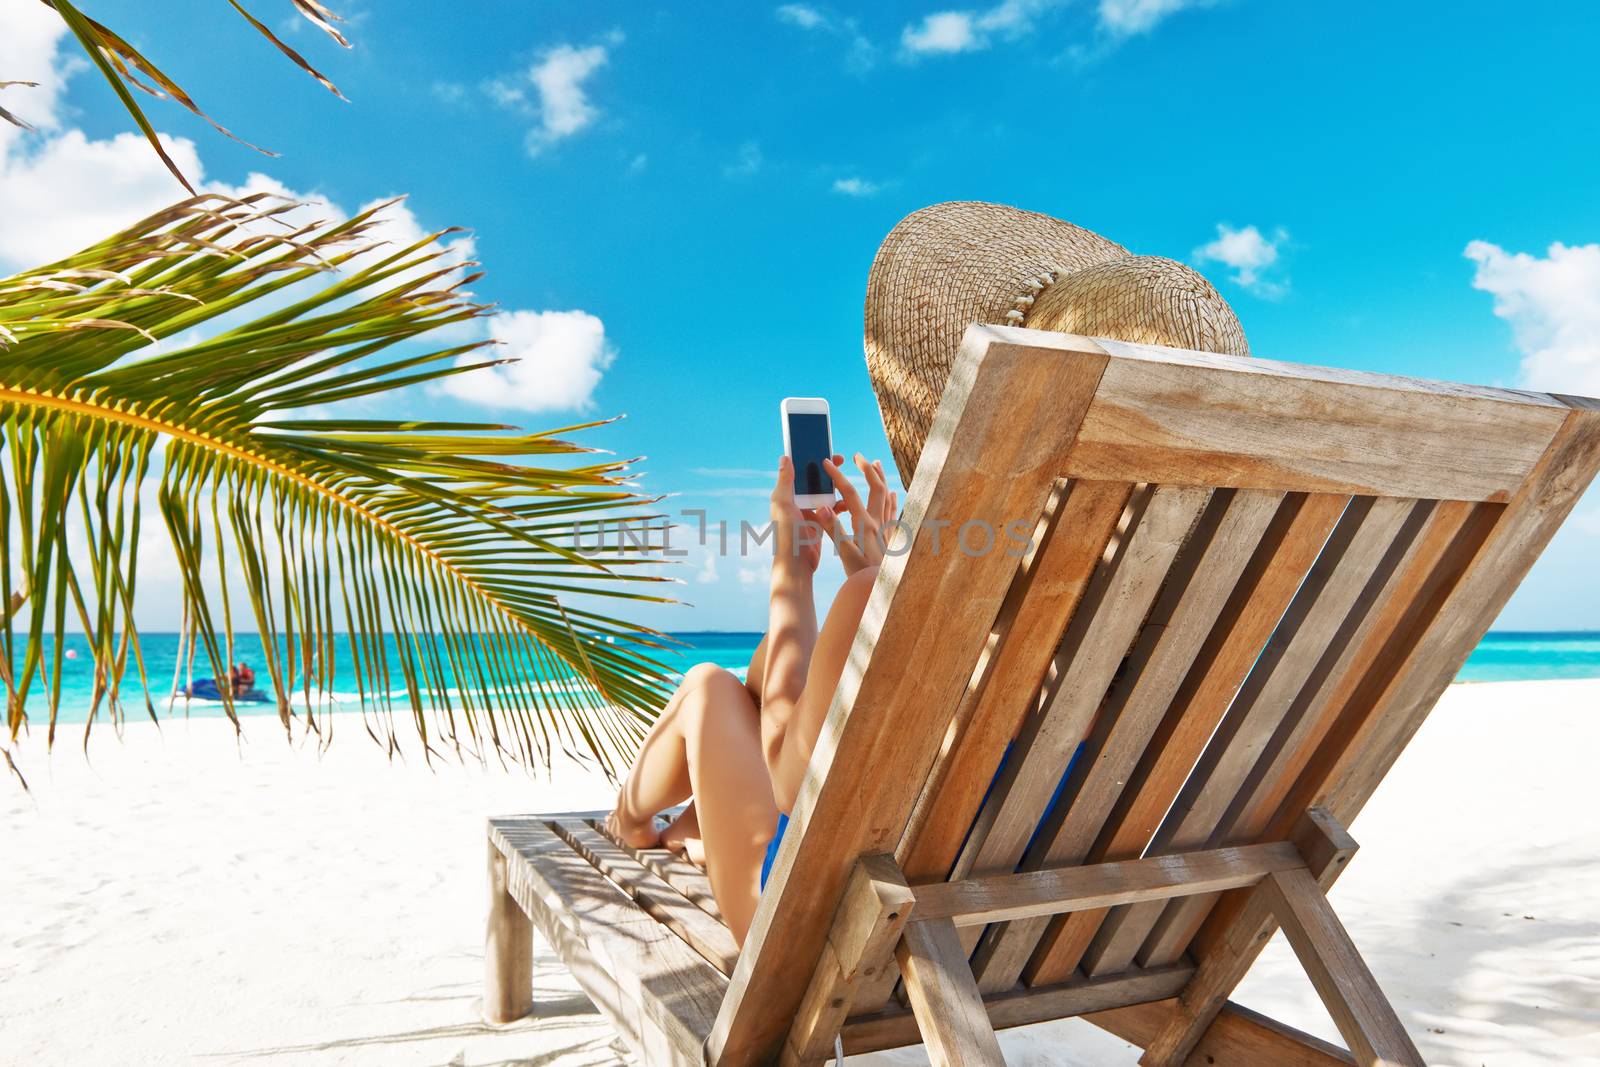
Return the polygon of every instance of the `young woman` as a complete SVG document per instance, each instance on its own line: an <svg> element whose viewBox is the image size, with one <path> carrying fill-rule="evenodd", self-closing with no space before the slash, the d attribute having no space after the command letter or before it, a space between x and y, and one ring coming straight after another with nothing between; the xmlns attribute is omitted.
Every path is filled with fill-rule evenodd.
<svg viewBox="0 0 1600 1067"><path fill-rule="evenodd" d="M803 511L795 504L793 466L787 457L780 459L770 512L775 537L767 632L753 654L745 680L711 663L687 671L643 745L621 789L607 826L634 848L665 846L683 851L706 868L717 903L735 938L742 944L758 903L762 863L780 812L787 813L794 802L846 660L885 549L885 531L895 522L897 498L888 488L883 465L854 456L869 488L866 502L841 471L842 455L824 463L852 527L845 532L833 508ZM811 583L821 559L823 532L832 539L847 576L822 625L818 627ZM692 803L663 833L655 830L655 814L692 798Z"/></svg>
<svg viewBox="0 0 1600 1067"><path fill-rule="evenodd" d="M619 797L611 827L637 846L664 844L703 856L720 909L742 943L758 900L760 865L778 813L791 807L850 648L883 550L881 531L895 516L881 465L857 458L871 490L864 505L839 472L840 456L828 467L858 537L843 536L831 510L806 517L793 503L793 472L783 462L771 503L778 545L772 578L769 632L751 662L746 683L711 665L689 671L648 739ZM910 485L969 324L988 323L1243 355L1250 349L1236 315L1216 290L1190 267L1158 257L1134 256L1117 243L1059 219L996 204L957 202L926 207L902 220L883 242L873 262L867 285L864 340L868 369L901 482ZM821 549L801 534L821 527L833 537L848 576L819 632L810 587ZM692 796L694 802L662 836L654 830L653 815Z"/></svg>

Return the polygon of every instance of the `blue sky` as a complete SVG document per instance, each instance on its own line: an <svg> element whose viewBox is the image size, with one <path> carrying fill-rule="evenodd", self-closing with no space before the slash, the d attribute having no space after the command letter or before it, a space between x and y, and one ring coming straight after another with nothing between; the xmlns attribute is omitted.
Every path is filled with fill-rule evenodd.
<svg viewBox="0 0 1600 1067"><path fill-rule="evenodd" d="M149 113L208 182L237 189L257 175L348 209L404 191L411 225L471 227L474 253L490 271L476 292L508 310L501 324L527 364L486 388L416 398L426 408L548 426L590 415L628 414L589 441L645 460L645 486L732 521L758 516L780 443L776 404L787 394L828 396L839 446L886 453L861 354L861 298L875 245L905 213L944 199L989 199L1062 216L1138 251L1192 262L1234 303L1257 355L1450 379L1600 394L1600 126L1593 81L1600 9L1580 2L1542 5L1537 18L1489 4L1416 5L1130 0L944 5L579 5L342 3L354 49L342 50L276 0L257 0L253 9L331 76L352 102L341 103L272 52L221 1L175 0L154 20L145 4L100 0L83 6L136 43L229 128L282 154L269 160L223 139L170 104L152 102ZM0 77L35 77L41 90L7 89L3 103L42 128L26 137L0 131L0 268L23 266L70 235L86 201L100 232L180 196L98 79L75 70L32 0L0 1ZM1600 628L1600 494L1592 494L1500 622L1511 629ZM696 605L648 612L644 621L674 629L757 629L764 619L764 563L694 557L679 594Z"/></svg>

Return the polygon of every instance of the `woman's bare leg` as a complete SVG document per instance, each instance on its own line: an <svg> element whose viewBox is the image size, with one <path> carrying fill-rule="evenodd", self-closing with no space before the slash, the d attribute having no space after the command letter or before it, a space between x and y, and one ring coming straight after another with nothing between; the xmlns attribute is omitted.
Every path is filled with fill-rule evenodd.
<svg viewBox="0 0 1600 1067"><path fill-rule="evenodd" d="M761 699L762 690L765 674L768 640L767 635L763 635L754 651L747 667L745 685L758 705Z"/></svg>
<svg viewBox="0 0 1600 1067"><path fill-rule="evenodd" d="M706 866L705 849L693 799L660 833L660 843L662 847L682 855L692 863L702 868ZM764 677L767 640L764 634L752 654L746 670L745 685L755 703L759 705L762 683Z"/></svg>
<svg viewBox="0 0 1600 1067"><path fill-rule="evenodd" d="M761 747L759 716L744 684L730 672L704 663L688 672L647 740L619 795L610 825L634 847L646 847L660 842L651 821L656 813L692 796L712 890L726 923L741 943L752 919L760 893L759 876L765 850L775 828L777 812Z"/></svg>
<svg viewBox="0 0 1600 1067"><path fill-rule="evenodd" d="M661 831L660 842L662 847L681 855L694 865L704 869L706 865L705 848L694 801L691 799L682 811Z"/></svg>
<svg viewBox="0 0 1600 1067"><path fill-rule="evenodd" d="M633 848L659 847L661 837L654 824L656 814L689 798L692 789L683 744L679 713L685 697L697 678L693 669L686 673L647 736L619 792L615 808L606 818L608 829Z"/></svg>

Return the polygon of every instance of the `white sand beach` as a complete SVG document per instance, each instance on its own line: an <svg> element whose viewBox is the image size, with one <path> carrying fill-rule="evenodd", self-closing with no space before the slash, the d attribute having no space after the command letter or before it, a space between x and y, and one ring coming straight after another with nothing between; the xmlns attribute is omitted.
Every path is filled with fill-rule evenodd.
<svg viewBox="0 0 1600 1067"><path fill-rule="evenodd" d="M479 1019L484 881L483 817L488 813L604 807L611 797L603 779L568 765L547 779L512 770L388 761L351 717L342 717L330 751L286 744L274 719L246 719L242 745L224 720L129 725L123 741L98 728L86 762L73 727L47 760L40 735L21 746L31 795L5 782L0 797L0 1062L39 1064L599 1064L620 1058L610 1031L542 944L537 948L537 1014L503 1029ZM1363 848L1332 898L1429 1062L1474 1067L1600 1062L1600 805L1595 804L1600 738L1600 681L1455 685L1352 829ZM1235 999L1324 1037L1338 1037L1282 940L1275 941ZM1011 1064L1133 1064L1137 1052L1084 1023L1066 1022L1001 1035ZM851 1062L926 1063L915 1048Z"/></svg>

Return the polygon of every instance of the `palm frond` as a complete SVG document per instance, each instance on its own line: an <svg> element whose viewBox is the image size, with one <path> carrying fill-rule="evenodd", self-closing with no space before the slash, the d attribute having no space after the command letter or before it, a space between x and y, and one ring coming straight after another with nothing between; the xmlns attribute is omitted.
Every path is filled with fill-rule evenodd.
<svg viewBox="0 0 1600 1067"><path fill-rule="evenodd" d="M287 729L296 714L320 732L337 681L354 681L374 734L395 747L394 711L408 714L430 752L435 740L474 752L503 751L538 764L560 749L592 757L610 772L630 753L664 695L665 671L649 654L663 635L562 600L567 591L617 602L660 600L620 531L597 549L578 524L661 533L661 520L627 480L629 464L571 440L596 423L526 434L501 425L347 414L349 400L379 398L501 360L472 358L487 341L427 346L429 331L471 321L487 311L462 292L464 265L449 263L436 235L393 249L373 240L379 207L337 223L292 223L293 203L262 194L238 200L212 195L189 199L65 260L0 280L0 656L11 741L27 726L30 697L43 689L52 743L61 696L61 636L70 620L83 628L93 650L96 682L90 726L103 706L114 721L125 713L123 678L131 664L141 679L145 711L155 715L134 615L145 487L149 480L182 577L187 656L203 675L227 676L238 628L260 633L279 715ZM345 642L356 678L336 679L335 642Z"/></svg>
<svg viewBox="0 0 1600 1067"><path fill-rule="evenodd" d="M71 0L40 0L55 10L169 171L190 193L196 192L162 144L154 128L130 90L135 89L153 97L170 98L226 136L268 156L276 154L237 137L200 108L193 98L175 81L115 31L83 13ZM236 13L283 55L342 100L344 96L330 79L236 0L226 0ZM317 0L289 0L297 12L339 44L348 49L350 42L332 23L344 21ZM0 120L25 128L32 128L6 109L0 107ZM0 81L0 86L36 84L30 82Z"/></svg>

